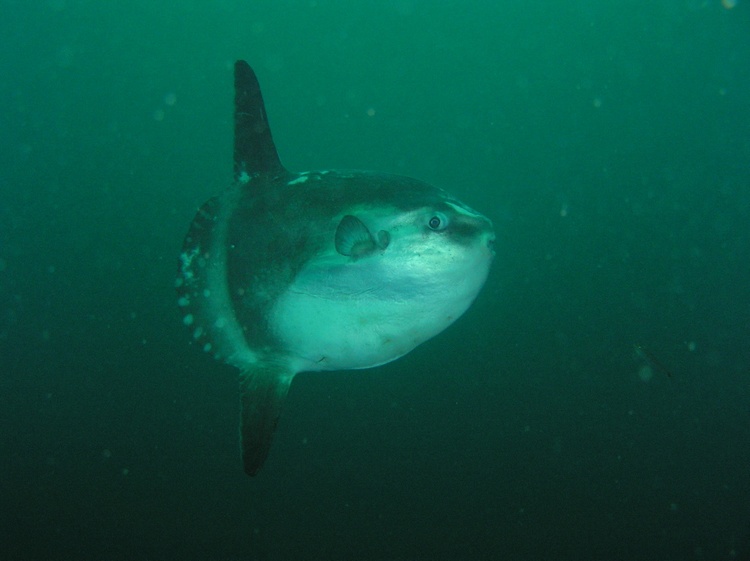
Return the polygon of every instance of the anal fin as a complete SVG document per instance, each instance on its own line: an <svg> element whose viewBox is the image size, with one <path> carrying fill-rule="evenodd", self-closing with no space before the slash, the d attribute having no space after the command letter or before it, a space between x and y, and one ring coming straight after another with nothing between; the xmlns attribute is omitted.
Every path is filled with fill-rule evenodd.
<svg viewBox="0 0 750 561"><path fill-rule="evenodd" d="M274 431L276 427L294 374L286 369L269 365L246 368L240 375L241 420L240 427L242 456L245 472L251 476L256 475L268 456Z"/></svg>

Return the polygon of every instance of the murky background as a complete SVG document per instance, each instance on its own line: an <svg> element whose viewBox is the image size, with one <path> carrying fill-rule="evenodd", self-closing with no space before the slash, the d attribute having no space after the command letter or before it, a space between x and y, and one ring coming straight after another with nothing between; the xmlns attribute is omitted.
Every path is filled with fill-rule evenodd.
<svg viewBox="0 0 750 561"><path fill-rule="evenodd" d="M86 560L231 560L626 559L631 560L750 559L750 3L712 0L513 2L448 0L193 2L58 0L27 2L4 0L0 31L0 282L0 539L4 559ZM297 376L267 463L257 479L243 475L238 448L237 375L190 345L176 305L173 281L183 236L197 206L230 183L232 172L232 63L247 58L259 75L280 156L288 169L362 168L407 174L444 187L495 221L498 254L486 287L471 310L449 330L397 362L369 371Z"/></svg>

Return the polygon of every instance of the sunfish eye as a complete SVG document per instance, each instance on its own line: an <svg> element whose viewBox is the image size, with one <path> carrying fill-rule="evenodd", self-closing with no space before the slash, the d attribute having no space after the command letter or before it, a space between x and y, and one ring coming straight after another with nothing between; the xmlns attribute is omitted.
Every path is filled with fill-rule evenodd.
<svg viewBox="0 0 750 561"><path fill-rule="evenodd" d="M437 212L429 219L428 224L429 228L435 231L441 231L445 229L448 225L448 220L447 216L442 213Z"/></svg>

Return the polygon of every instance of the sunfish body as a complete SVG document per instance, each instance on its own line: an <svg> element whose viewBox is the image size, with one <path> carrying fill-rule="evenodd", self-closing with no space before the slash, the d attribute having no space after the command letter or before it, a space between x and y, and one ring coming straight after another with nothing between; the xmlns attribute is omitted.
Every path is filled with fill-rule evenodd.
<svg viewBox="0 0 750 561"><path fill-rule="evenodd" d="M205 203L196 214L185 239L176 284L184 322L199 347L240 370L242 456L246 473L255 475L268 455L272 437L291 382L297 372L369 368L393 361L443 330L467 310L485 281L493 255L494 234L491 221L438 188L407 177L371 172L349 171L289 172L282 166L273 143L257 78L245 61L235 64L235 107L234 182L227 191Z"/></svg>

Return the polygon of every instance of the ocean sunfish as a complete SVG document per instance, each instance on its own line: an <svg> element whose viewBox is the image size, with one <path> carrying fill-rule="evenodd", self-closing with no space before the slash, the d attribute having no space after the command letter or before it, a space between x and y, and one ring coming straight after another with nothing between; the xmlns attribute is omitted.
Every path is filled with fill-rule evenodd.
<svg viewBox="0 0 750 561"><path fill-rule="evenodd" d="M445 329L467 310L486 280L493 256L494 233L491 221L442 190L412 178L369 171L330 170L293 173L283 168L274 145L257 77L245 60L235 63L234 154L234 183L222 194L211 199L200 207L188 230L178 264L177 291L184 324L190 329L194 342L217 359L239 368L241 407L241 447L245 473L255 476L267 457L274 432L293 377L301 371L326 371L370 368L395 360Z"/></svg>

